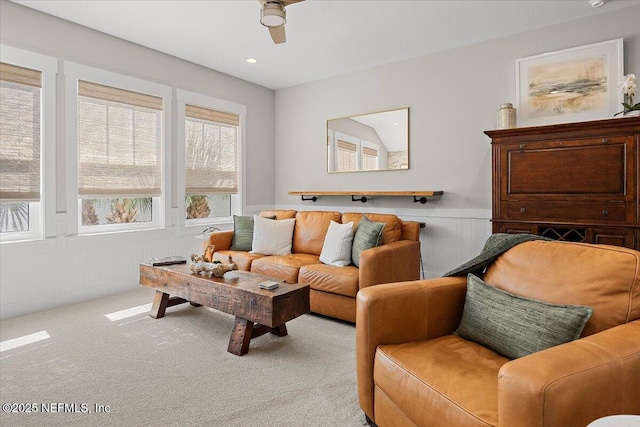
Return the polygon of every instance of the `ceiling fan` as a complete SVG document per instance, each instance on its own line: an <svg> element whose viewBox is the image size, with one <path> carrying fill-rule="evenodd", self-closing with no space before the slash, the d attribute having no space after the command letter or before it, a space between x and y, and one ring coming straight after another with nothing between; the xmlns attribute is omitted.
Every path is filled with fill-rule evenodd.
<svg viewBox="0 0 640 427"><path fill-rule="evenodd" d="M262 25L268 28L272 39L277 44L285 43L286 41L285 29L286 19L286 12L285 7L305 0L258 0L261 5L260 17L260 21Z"/></svg>

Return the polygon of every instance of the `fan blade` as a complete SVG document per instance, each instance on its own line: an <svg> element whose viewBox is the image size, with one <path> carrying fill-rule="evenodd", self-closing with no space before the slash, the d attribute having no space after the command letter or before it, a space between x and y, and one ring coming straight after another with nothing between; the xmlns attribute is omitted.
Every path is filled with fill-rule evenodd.
<svg viewBox="0 0 640 427"><path fill-rule="evenodd" d="M283 24L282 26L278 27L270 27L269 30L271 37L276 44L281 44L286 42L285 27Z"/></svg>
<svg viewBox="0 0 640 427"><path fill-rule="evenodd" d="M285 7L289 6L290 4L299 3L305 0L276 0L279 1ZM268 1L266 0L258 0L258 3L260 3L260 7L261 6Z"/></svg>
<svg viewBox="0 0 640 427"><path fill-rule="evenodd" d="M285 7L289 5L304 1L305 0L275 0L278 1ZM261 4L260 5L264 4L264 3L269 0L259 0L257 1Z"/></svg>

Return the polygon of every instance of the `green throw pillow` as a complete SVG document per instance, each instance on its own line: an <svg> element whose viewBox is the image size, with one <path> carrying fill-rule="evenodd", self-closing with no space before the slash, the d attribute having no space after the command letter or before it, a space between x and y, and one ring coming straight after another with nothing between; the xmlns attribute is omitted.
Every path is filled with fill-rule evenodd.
<svg viewBox="0 0 640 427"><path fill-rule="evenodd" d="M234 232L230 249L236 251L251 251L252 247L254 224L254 220L253 216L242 216L234 215ZM275 216L267 216L266 219L275 219Z"/></svg>
<svg viewBox="0 0 640 427"><path fill-rule="evenodd" d="M377 247L380 243L382 234L385 224L383 223L370 221L365 215L363 217L359 224L353 240L352 249L352 263L359 267L359 261L361 252L370 248Z"/></svg>
<svg viewBox="0 0 640 427"><path fill-rule="evenodd" d="M585 306L556 305L515 295L488 285L476 276L469 274L466 298L461 322L456 334L463 338L479 343L509 358L514 359L551 347L578 339L592 312L592 308Z"/></svg>

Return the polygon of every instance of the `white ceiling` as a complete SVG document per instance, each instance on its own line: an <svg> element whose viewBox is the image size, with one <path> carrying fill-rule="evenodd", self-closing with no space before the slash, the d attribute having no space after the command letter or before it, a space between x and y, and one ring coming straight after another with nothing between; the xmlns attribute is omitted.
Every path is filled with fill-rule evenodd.
<svg viewBox="0 0 640 427"><path fill-rule="evenodd" d="M610 0L601 8L593 9L587 0L497 0L493 1L419 0L410 1L356 0L308 0L287 7L286 44L274 45L266 28L259 23L259 2L253 0L11 0L17 3L97 30L273 89L283 88L422 55L466 45L638 4L640 0ZM259 62L252 65L245 62L250 56Z"/></svg>

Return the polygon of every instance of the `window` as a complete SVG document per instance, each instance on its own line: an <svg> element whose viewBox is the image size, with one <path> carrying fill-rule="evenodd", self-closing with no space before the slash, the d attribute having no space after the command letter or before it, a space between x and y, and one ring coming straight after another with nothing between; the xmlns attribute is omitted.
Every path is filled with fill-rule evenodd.
<svg viewBox="0 0 640 427"><path fill-rule="evenodd" d="M238 115L203 108L187 104L185 108L185 128L186 218L191 219L218 217L227 217L231 215L231 195L238 192L237 156L239 119Z"/></svg>
<svg viewBox="0 0 640 427"><path fill-rule="evenodd" d="M184 215L185 223L194 225L214 222L229 219L231 215L241 213L240 192L240 176L241 128L245 107L186 91L178 91L179 106L181 114L179 121L179 139L183 141L184 165Z"/></svg>
<svg viewBox="0 0 640 427"><path fill-rule="evenodd" d="M342 140L337 140L337 149L336 170L337 172L350 171L354 171L358 170L357 168L356 159L357 145L352 143L347 142Z"/></svg>
<svg viewBox="0 0 640 427"><path fill-rule="evenodd" d="M70 108L72 125L67 127L75 131L75 144L72 148L76 173L78 217L77 224L79 234L86 234L162 227L164 223L163 190L164 166L165 117L171 89L150 83L74 64L68 64L67 85L72 85L68 103L75 99L75 108Z"/></svg>
<svg viewBox="0 0 640 427"><path fill-rule="evenodd" d="M378 150L366 147L362 147L362 170L375 170L379 169L378 166Z"/></svg>
<svg viewBox="0 0 640 427"><path fill-rule="evenodd" d="M1 49L2 57L0 64L0 238L3 242L41 239L44 234L44 209L45 201L51 201L54 196L54 182L44 185L44 156L53 153L55 130L53 124L55 120L55 71L58 63L55 59L3 45ZM53 182L52 168L46 171L46 176ZM53 203L47 203L48 210L54 210Z"/></svg>

